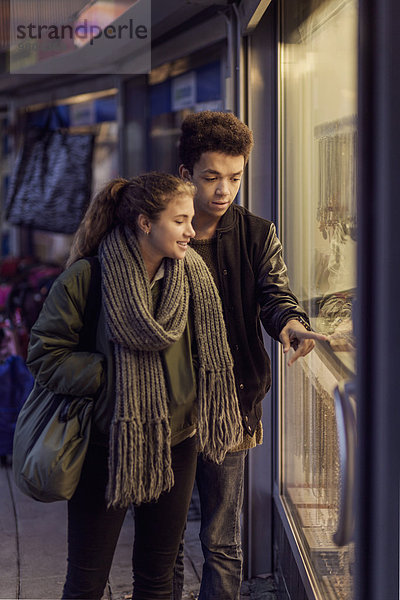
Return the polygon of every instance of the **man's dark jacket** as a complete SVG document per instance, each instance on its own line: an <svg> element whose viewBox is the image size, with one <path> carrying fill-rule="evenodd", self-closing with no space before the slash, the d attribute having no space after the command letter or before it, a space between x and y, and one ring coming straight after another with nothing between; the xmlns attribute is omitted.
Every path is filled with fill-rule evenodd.
<svg viewBox="0 0 400 600"><path fill-rule="evenodd" d="M292 318L299 318L308 325L308 317L289 288L287 269L282 256L282 248L273 223L254 215L244 208L233 204L221 218L216 232L217 240L217 262L220 291L230 346L234 358L236 383L245 429L252 436L261 417L261 402L270 387L271 379L270 361L263 343L260 320L269 335L276 340L285 324Z"/></svg>

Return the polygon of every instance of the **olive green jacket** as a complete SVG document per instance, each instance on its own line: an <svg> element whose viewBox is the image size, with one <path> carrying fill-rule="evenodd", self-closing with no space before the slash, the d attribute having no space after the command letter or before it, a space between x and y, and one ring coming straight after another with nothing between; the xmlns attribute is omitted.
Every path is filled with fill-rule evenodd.
<svg viewBox="0 0 400 600"><path fill-rule="evenodd" d="M83 328L86 303L88 297L91 278L91 263L87 260L82 258L61 274L53 284L39 316L31 331L27 360L28 367L40 385L54 392L76 396L87 396L96 398L92 427L92 442L108 445L109 431L115 404L115 380L113 347L106 334L106 325L103 307L99 308L94 346L93 351L83 351L79 348L80 334ZM192 390L192 377L184 371L188 364L181 357L185 344L183 339L176 355L177 345L169 350L170 357L167 361L167 383L170 388L172 375L176 380L170 389L172 417L170 423L173 428L171 441L172 445L178 443L193 433L196 427L197 413L194 402L195 387ZM181 367L173 369L174 360ZM190 347L190 335L186 343Z"/></svg>
<svg viewBox="0 0 400 600"><path fill-rule="evenodd" d="M107 445L109 428L113 412L115 395L112 346L107 338L104 314L101 307L98 318L95 347L93 352L79 350L79 340L83 325L83 319L91 278L91 266L89 260L81 259L62 273L53 284L39 316L31 331L27 360L27 365L39 384L57 393L94 397L96 401L93 426L93 440Z"/></svg>

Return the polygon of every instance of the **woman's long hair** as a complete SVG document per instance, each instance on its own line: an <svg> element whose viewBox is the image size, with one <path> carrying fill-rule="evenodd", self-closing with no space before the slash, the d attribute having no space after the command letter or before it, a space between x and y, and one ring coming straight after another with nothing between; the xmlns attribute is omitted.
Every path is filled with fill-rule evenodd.
<svg viewBox="0 0 400 600"><path fill-rule="evenodd" d="M119 225L127 225L137 232L137 218L142 213L152 221L156 221L171 199L176 196L186 194L194 198L195 188L191 183L166 173L151 172L130 179L118 178L112 180L100 191L94 196L74 237L66 266L68 267L80 258L97 255L99 245L105 236L114 228Z"/></svg>

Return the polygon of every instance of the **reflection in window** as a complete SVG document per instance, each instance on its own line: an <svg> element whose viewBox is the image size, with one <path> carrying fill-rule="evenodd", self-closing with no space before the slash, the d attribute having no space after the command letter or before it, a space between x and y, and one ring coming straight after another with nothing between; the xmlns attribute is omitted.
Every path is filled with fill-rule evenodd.
<svg viewBox="0 0 400 600"><path fill-rule="evenodd" d="M352 595L353 544L338 549L332 538L337 526L340 484L337 433L333 392L338 382L353 376L355 355L352 317L356 290L356 150L357 138L356 117L357 95L357 6L355 0L283 0L281 16L281 103L280 110L282 239L292 287L310 316L313 329L329 334L331 343L318 345L315 351L291 367L282 366L281 424L282 438L282 497L312 581L323 599L350 600Z"/></svg>

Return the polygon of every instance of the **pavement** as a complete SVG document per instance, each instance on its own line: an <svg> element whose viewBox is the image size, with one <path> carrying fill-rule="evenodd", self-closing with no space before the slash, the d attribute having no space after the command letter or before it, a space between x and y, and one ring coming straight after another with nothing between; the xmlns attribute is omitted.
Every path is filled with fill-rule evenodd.
<svg viewBox="0 0 400 600"><path fill-rule="evenodd" d="M0 600L60 600L65 576L67 547L66 546L66 502L43 503L37 502L23 495L15 485L9 460L5 460L0 469ZM102 600L128 600L131 596L131 558L134 523L132 512L128 511L120 536L110 574L109 583ZM191 502L185 539L185 583L183 600L195 600L199 591L202 567L202 554L198 537L200 516L197 496L195 491ZM241 600L277 600L276 588L272 577L259 577L242 583Z"/></svg>

